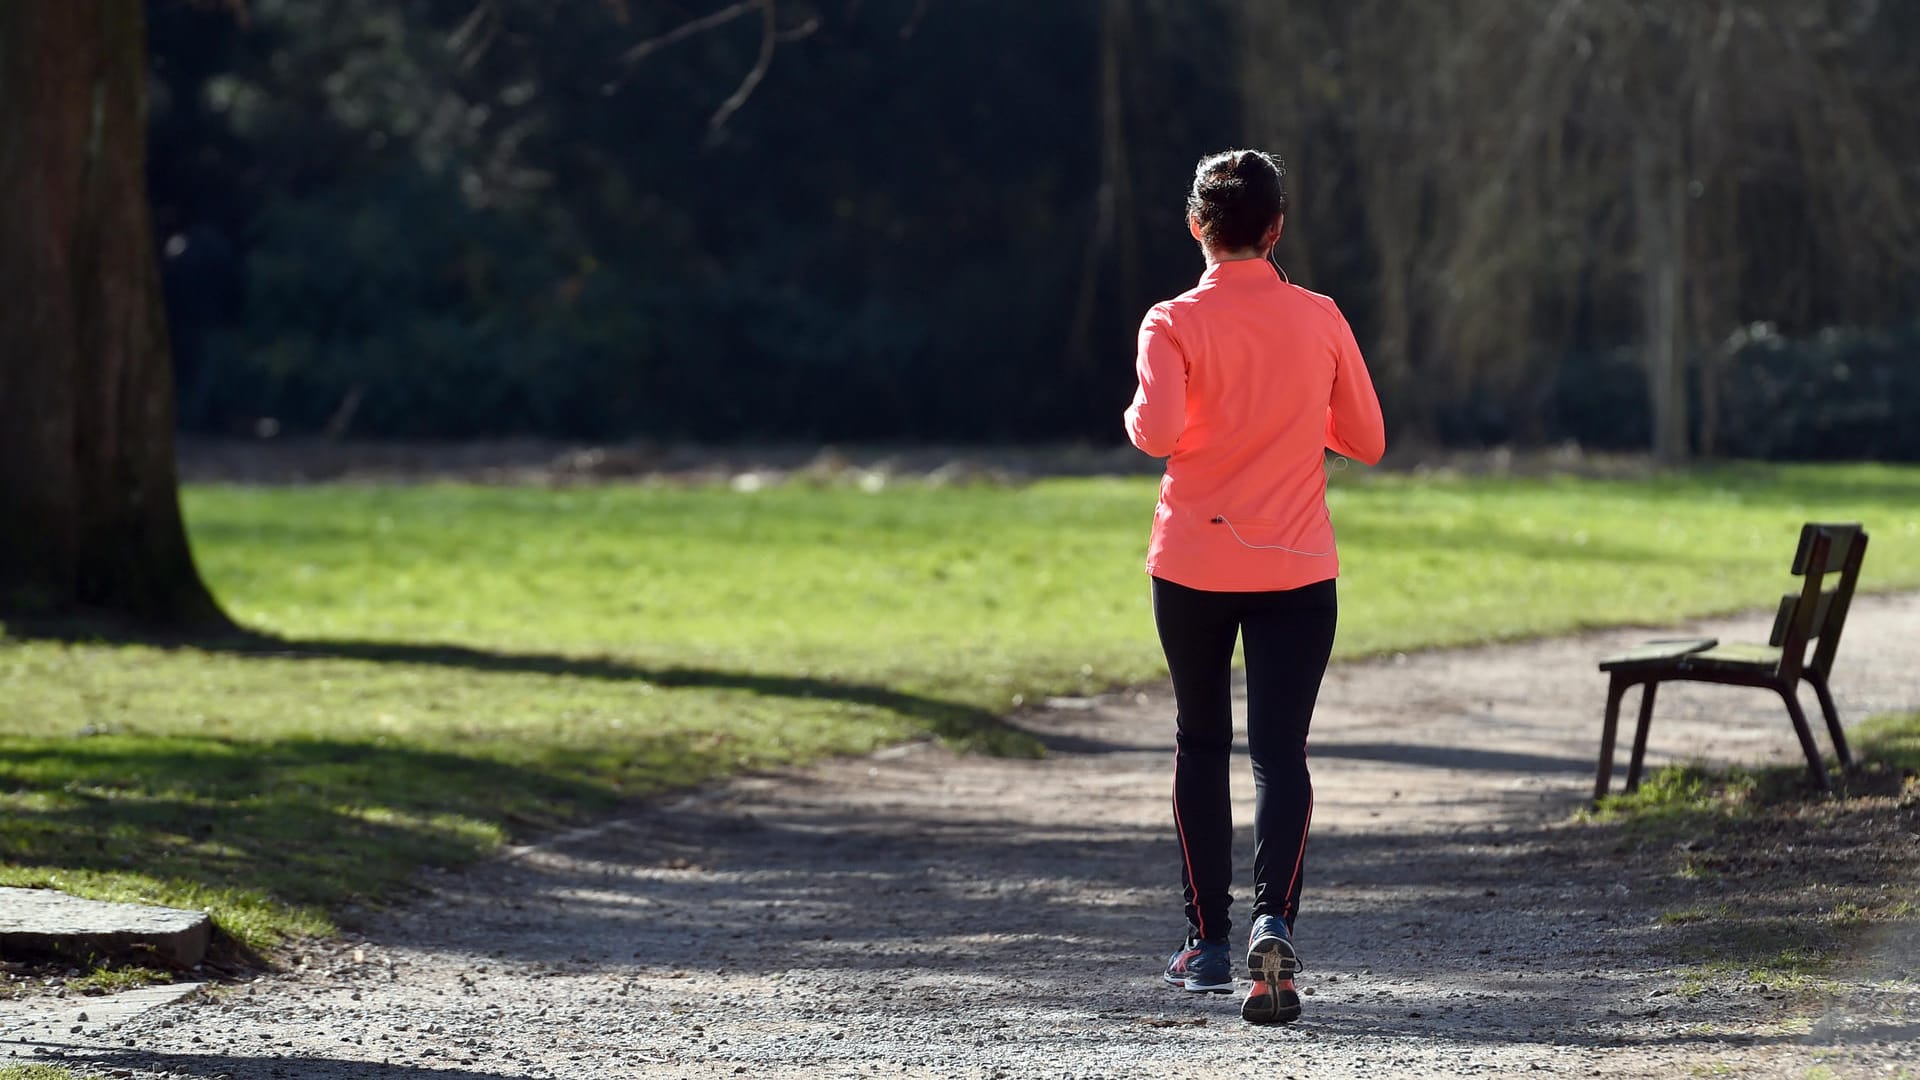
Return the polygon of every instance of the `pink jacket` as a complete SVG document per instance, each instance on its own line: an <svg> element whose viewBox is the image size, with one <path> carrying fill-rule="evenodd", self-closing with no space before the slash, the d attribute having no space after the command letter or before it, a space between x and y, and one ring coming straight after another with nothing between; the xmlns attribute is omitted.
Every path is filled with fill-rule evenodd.
<svg viewBox="0 0 1920 1080"><path fill-rule="evenodd" d="M1210 267L1194 289L1150 308L1139 330L1137 362L1139 388L1124 418L1132 443L1147 454L1168 457L1145 565L1153 576L1208 591L1264 591L1296 588L1338 576L1337 552L1325 499L1325 447L1373 466L1385 449L1384 425L1374 388L1350 327L1332 300L1285 282L1264 259L1223 261Z"/></svg>

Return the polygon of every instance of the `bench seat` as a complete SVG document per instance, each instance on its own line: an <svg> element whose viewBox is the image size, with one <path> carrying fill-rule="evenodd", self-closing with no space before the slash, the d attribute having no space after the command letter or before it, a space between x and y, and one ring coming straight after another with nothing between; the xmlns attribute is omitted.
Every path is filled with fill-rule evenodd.
<svg viewBox="0 0 1920 1080"><path fill-rule="evenodd" d="M1600 660L1599 669L1610 676L1595 789L1596 801L1609 792L1621 699L1629 687L1640 686L1639 714L1626 783L1629 792L1639 783L1657 687L1663 681L1693 681L1766 688L1781 696L1808 764L1809 776L1816 787L1831 790L1826 768L1796 694L1802 680L1813 686L1841 768L1854 767L1827 680L1869 539L1859 524L1808 524L1803 527L1790 572L1804 579L1799 591L1782 597L1769 644L1721 643L1711 638L1681 638L1650 642ZM1840 579L1833 588L1822 588L1829 576Z"/></svg>

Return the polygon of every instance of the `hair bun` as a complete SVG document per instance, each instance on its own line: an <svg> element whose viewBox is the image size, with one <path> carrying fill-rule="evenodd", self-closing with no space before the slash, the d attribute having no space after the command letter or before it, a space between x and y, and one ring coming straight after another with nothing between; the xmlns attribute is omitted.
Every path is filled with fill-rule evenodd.
<svg viewBox="0 0 1920 1080"><path fill-rule="evenodd" d="M1208 246L1237 251L1255 245L1277 217L1285 213L1284 166L1277 158L1258 150L1241 149L1220 152L1202 159L1196 169L1193 187L1188 200L1188 216L1201 224Z"/></svg>

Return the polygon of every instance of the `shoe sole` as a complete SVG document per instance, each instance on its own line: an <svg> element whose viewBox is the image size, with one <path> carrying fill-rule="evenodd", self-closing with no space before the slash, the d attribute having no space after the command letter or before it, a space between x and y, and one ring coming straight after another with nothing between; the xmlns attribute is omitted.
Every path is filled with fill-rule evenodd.
<svg viewBox="0 0 1920 1080"><path fill-rule="evenodd" d="M1254 981L1271 983L1289 978L1302 970L1297 953L1289 940L1276 936L1266 936L1251 942L1247 956L1247 966Z"/></svg>
<svg viewBox="0 0 1920 1080"><path fill-rule="evenodd" d="M1255 1024L1287 1024L1296 1021L1301 1016L1301 1007L1298 993L1293 990L1280 990L1261 995L1250 994L1242 1006L1242 1019Z"/></svg>
<svg viewBox="0 0 1920 1080"><path fill-rule="evenodd" d="M1194 980L1189 978L1177 978L1170 975L1163 974L1163 981L1166 985L1195 993L1231 993L1235 987L1231 980L1222 984L1214 984L1198 983Z"/></svg>
<svg viewBox="0 0 1920 1080"><path fill-rule="evenodd" d="M1297 954L1289 940L1275 936L1268 936L1254 941L1249 948L1247 963L1254 983L1271 987L1282 981L1288 980L1302 969ZM1268 1024L1291 1023L1300 1016L1301 1008L1297 991L1285 990L1257 996L1251 994L1243 1004L1243 1019L1253 1023Z"/></svg>

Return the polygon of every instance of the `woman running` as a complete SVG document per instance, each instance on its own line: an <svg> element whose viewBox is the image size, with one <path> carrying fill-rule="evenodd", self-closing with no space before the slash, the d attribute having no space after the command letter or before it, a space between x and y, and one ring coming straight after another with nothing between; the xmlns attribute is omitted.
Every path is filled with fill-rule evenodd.
<svg viewBox="0 0 1920 1080"><path fill-rule="evenodd" d="M1176 696L1177 757L1173 797L1188 934L1185 945L1169 959L1163 978L1190 991L1229 992L1233 989L1229 912L1233 856L1229 769L1232 740L1231 667L1236 638L1243 640L1248 704L1248 741L1256 793L1252 913L1247 962L1253 982L1241 1014L1253 1023L1287 1023L1299 1017L1300 1001L1291 978L1301 967L1290 936L1297 913L1313 794L1305 755L1309 724L1335 634L1337 555L1325 498L1325 450L1376 465L1384 450L1384 425L1373 386L1351 329L1332 300L1290 284L1269 258L1285 224L1284 165L1264 152L1236 149L1201 160L1187 204L1188 225L1208 265L1195 288L1151 308L1140 327L1137 350L1138 391L1124 419L1133 444L1148 454L1168 457L1147 555L1154 615Z"/></svg>

